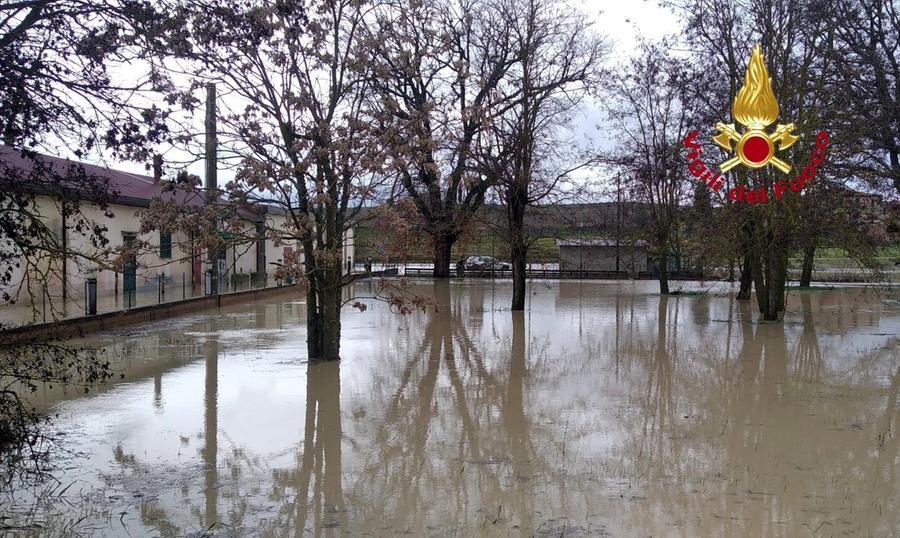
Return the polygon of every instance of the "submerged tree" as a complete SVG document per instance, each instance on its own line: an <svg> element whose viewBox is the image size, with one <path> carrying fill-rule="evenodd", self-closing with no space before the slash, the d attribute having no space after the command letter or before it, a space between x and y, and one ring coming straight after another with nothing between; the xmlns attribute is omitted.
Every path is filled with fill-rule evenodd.
<svg viewBox="0 0 900 538"><path fill-rule="evenodd" d="M705 77L706 84L696 86L696 98L705 118L704 124L740 124L748 128L765 128L776 121L792 125L799 139L776 137L775 148L783 164L779 169L769 165L759 169L740 167L729 170L730 186L768 194L761 204L721 201L732 218L723 233L733 238L744 259L739 298L749 299L752 281L760 311L766 319L778 319L784 309L784 295L791 254L800 249L809 276L816 247L824 242L853 249L857 241L856 235L840 233L830 222L832 213L827 207L829 189L855 181L844 165L858 148L847 131L847 124L861 123L849 111L835 61L838 22L847 13L836 13L828 3L814 1L730 2L722 0L689 0L672 2L687 19L689 41L696 70L718 75ZM841 143L828 145L828 160L817 158L815 178L807 167L816 146L817 133L824 130ZM754 114L741 113L731 104L742 93L762 108ZM745 61L754 42L761 46L760 57L751 61L745 71ZM730 147L722 160L734 158L734 147ZM715 166L715 160L706 153L707 162ZM737 139L729 135L732 141L722 147L733 146ZM787 187L792 180L797 188Z"/></svg>
<svg viewBox="0 0 900 538"><path fill-rule="evenodd" d="M666 43L655 44L643 43L638 54L611 83L610 116L620 140L613 162L626 170L625 174L636 197L645 204L650 214L650 228L648 235L659 263L659 278L660 293L669 294L668 275L668 257L675 231L681 224L680 205L684 202L687 194L692 192L685 166L679 153L682 147L682 138L692 127L693 101L690 96L692 82L691 73L686 62L668 54Z"/></svg>
<svg viewBox="0 0 900 538"><path fill-rule="evenodd" d="M703 83L694 87L691 97L697 105L698 123L710 126L730 116L731 100L741 85L744 73L745 43L749 42L751 23L746 15L748 7L747 3L738 3L721 0L673 0L667 3L683 16L686 24L685 34L692 49L696 70L715 75L703 77ZM747 252L749 231L747 223L740 220L741 214L728 206L724 211L729 215L721 221L735 224L727 227L730 242L738 246L737 251L730 254L730 265L736 257L740 268L740 286L736 298L748 301L751 297L753 283L749 256ZM735 186L744 179L739 172L724 176L723 190Z"/></svg>
<svg viewBox="0 0 900 538"><path fill-rule="evenodd" d="M227 213L251 212L260 221L260 229L248 232L272 239L278 245L299 245L300 249L285 256L285 270L306 285L308 357L313 360L339 359L342 307L348 301L341 290L354 279L344 273L344 242L363 206L371 205L383 195L392 176L383 172L386 150L371 127L367 96L372 92L372 68L364 29L373 18L373 3L350 0L321 0L310 4L300 1L234 3L198 0L184 3L174 16L186 22L183 31L173 38L173 45L197 81L214 82L230 96L217 133L224 151L240 160L234 179L225 186L222 199L217 201ZM160 202L147 218L150 222L168 209ZM387 298L401 310L409 307L398 295ZM241 232L241 223L229 222L229 231ZM189 209L178 218L196 218L196 212ZM425 300L415 299L417 307Z"/></svg>
<svg viewBox="0 0 900 538"><path fill-rule="evenodd" d="M503 2L499 4L508 26L515 60L499 89L509 105L503 113L492 120L489 128L478 140L477 156L481 172L495 188L506 210L507 229L506 234L510 249L513 283L512 310L524 310L528 245L536 238L529 238L524 224L527 207L557 194L560 183L576 170L588 165L592 160L566 150L578 145L566 139L566 130L573 114L591 86L597 82L599 65L603 51L602 41L596 36L582 14L553 0L529 0L525 2Z"/></svg>
<svg viewBox="0 0 900 538"><path fill-rule="evenodd" d="M418 2L395 1L383 2L374 15L377 25L372 28L366 42L371 54L371 84L380 108L376 124L392 170L396 172L402 194L412 199L432 244L435 277L450 277L452 246L471 224L491 185L490 180L477 172L473 160L474 145L487 124L510 106L509 99L497 90L516 60L515 44L506 28L508 22L494 3L453 0L423 0Z"/></svg>

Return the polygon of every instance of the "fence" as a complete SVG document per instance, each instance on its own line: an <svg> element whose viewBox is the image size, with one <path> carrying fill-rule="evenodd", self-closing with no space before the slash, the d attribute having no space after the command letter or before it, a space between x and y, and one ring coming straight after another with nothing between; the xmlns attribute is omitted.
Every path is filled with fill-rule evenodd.
<svg viewBox="0 0 900 538"><path fill-rule="evenodd" d="M208 282L194 282L189 273L159 274L142 278L142 284L126 290L123 279L117 279L116 289L99 291L96 287L87 285L90 278L85 278L85 284L72 286L76 293L70 293L64 298L59 294L52 295L45 289L36 303L22 302L0 306L0 317L6 325L20 325L49 322L61 319L68 319L183 301L207 296ZM219 282L221 295L276 288L288 283L269 277L264 273L233 273L225 276Z"/></svg>
<svg viewBox="0 0 900 538"><path fill-rule="evenodd" d="M566 270L542 268L527 268L526 273L526 278L531 279L628 279L632 278L645 280L658 278L656 271L633 274L623 271L575 270ZM508 279L512 277L512 272L509 268L483 271L466 270L462 276L454 271L452 276L457 277ZM668 278L674 280L704 280L703 272L696 271L669 271ZM433 273L433 267L405 267L404 275L410 277L431 277Z"/></svg>

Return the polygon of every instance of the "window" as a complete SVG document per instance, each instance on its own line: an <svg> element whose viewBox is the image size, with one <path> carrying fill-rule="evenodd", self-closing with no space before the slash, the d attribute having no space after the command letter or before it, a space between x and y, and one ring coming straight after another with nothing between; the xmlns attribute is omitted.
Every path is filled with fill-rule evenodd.
<svg viewBox="0 0 900 538"><path fill-rule="evenodd" d="M160 258L168 259L172 257L172 248L171 233L164 233L160 232L160 241L159 254Z"/></svg>

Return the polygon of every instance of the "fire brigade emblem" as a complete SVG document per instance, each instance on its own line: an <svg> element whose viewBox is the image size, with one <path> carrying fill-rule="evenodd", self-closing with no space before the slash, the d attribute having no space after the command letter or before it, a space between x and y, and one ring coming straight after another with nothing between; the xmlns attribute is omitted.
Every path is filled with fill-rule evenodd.
<svg viewBox="0 0 900 538"><path fill-rule="evenodd" d="M752 169L760 169L770 164L785 174L790 173L791 165L776 156L776 152L785 150L794 144L800 138L793 134L794 124L778 124L773 132L769 133L767 129L779 116L779 107L772 89L772 80L768 73L760 45L758 43L754 48L746 71L743 84L736 96L732 106L732 117L747 129L744 133L739 133L733 124L716 123L718 134L712 138L715 143L735 156L721 163L719 167L723 174L740 163Z"/></svg>

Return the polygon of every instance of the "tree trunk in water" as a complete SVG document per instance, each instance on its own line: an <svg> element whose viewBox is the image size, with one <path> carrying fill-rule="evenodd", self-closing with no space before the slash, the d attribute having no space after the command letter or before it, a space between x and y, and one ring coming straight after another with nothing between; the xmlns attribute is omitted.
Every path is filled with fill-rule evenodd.
<svg viewBox="0 0 900 538"><path fill-rule="evenodd" d="M308 359L312 362L339 360L340 356L340 338L341 326L340 313L342 301L341 290L341 266L339 263L336 267L325 270L325 275L316 278L310 282L310 287L307 293L307 307Z"/></svg>
<svg viewBox="0 0 900 538"><path fill-rule="evenodd" d="M514 240L514 244L511 248L511 257L513 285L513 292L511 310L516 311L522 311L525 307L526 283L526 264L527 250L525 246L520 244Z"/></svg>
<svg viewBox="0 0 900 538"><path fill-rule="evenodd" d="M766 309L759 309L765 321L774 321L778 319L778 305L775 282L776 278L776 272L775 259L773 251L773 246L769 245L765 251L764 274L766 281Z"/></svg>
<svg viewBox="0 0 900 538"><path fill-rule="evenodd" d="M750 300L753 282L752 264L750 256L745 254L742 264L740 282L740 287L737 296L737 300Z"/></svg>
<svg viewBox="0 0 900 538"><path fill-rule="evenodd" d="M433 253L433 264L434 262L433 275L434 278L449 278L451 275L451 255L452 247L455 241L455 237L451 234L443 232L432 233Z"/></svg>
<svg viewBox="0 0 900 538"><path fill-rule="evenodd" d="M753 265L753 277L759 310L765 321L776 321L780 319L785 307L784 297L787 269L787 253L785 247L770 240L761 257L755 258Z"/></svg>
<svg viewBox="0 0 900 538"><path fill-rule="evenodd" d="M318 306L318 286L315 280L311 277L306 295L307 299L307 341L308 359L311 360L318 357L321 352L322 344L322 324L321 317Z"/></svg>
<svg viewBox="0 0 900 538"><path fill-rule="evenodd" d="M739 240L739 245L743 260L741 267L740 287L736 299L747 301L750 299L755 277L755 266L759 262L755 257L756 254L752 248L754 231L755 227L752 220L746 220L741 226Z"/></svg>
<svg viewBox="0 0 900 538"><path fill-rule="evenodd" d="M811 280L813 268L814 256L816 248L815 245L811 245L804 248L804 257L803 259L801 276L799 286L802 288L809 288L811 284Z"/></svg>
<svg viewBox="0 0 900 538"><path fill-rule="evenodd" d="M659 269L659 273L658 277L659 279L660 293L666 295L664 294L669 294L668 275L668 270L667 265L668 259L667 255L663 254L660 257Z"/></svg>
<svg viewBox="0 0 900 538"><path fill-rule="evenodd" d="M525 210L527 198L527 191L521 188L517 188L511 193L507 195L507 216L510 239L511 258L513 285L513 292L511 310L516 311L521 311L525 309L527 253L527 247L524 226Z"/></svg>
<svg viewBox="0 0 900 538"><path fill-rule="evenodd" d="M325 290L321 306L323 323L322 342L321 352L317 359L321 361L339 360L340 356L340 304L339 295L335 296L334 290Z"/></svg>
<svg viewBox="0 0 900 538"><path fill-rule="evenodd" d="M756 291L756 295L758 310L762 313L766 312L768 308L768 301L769 297L767 284L763 270L763 265L759 259L755 259L750 262L753 283Z"/></svg>
<svg viewBox="0 0 900 538"><path fill-rule="evenodd" d="M773 275L773 281L770 285L770 292L771 300L774 306L770 313L771 318L766 318L772 320L781 319L785 310L785 289L787 277L787 248L782 242L771 246L772 251Z"/></svg>

